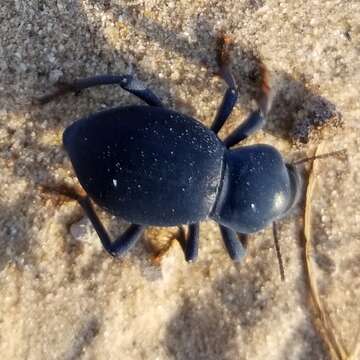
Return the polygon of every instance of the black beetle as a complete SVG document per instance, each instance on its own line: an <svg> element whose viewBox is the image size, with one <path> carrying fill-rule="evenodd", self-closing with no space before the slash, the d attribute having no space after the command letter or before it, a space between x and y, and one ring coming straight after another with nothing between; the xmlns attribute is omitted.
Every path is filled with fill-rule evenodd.
<svg viewBox="0 0 360 360"><path fill-rule="evenodd" d="M231 113L238 96L237 88L229 66L223 45L218 53L219 73L229 86L210 129L191 117L165 108L159 98L131 75L119 76L106 75L77 80L63 85L58 91L41 99L42 104L68 92L77 92L89 87L108 84L118 84L125 90L135 95L149 105L118 107L91 115L77 121L67 128L63 135L63 144L70 158L80 183L88 195L81 196L69 191L63 194L77 199L92 223L105 249L112 255L121 255L134 245L147 226L161 226L188 225L188 233L182 245L187 262L195 260L198 253L199 223L209 217L219 223L225 245L232 259L238 261L244 256L244 247L237 235L253 233L260 230L287 214L295 205L299 196L300 178L294 166L285 162L280 154L274 147L261 144L229 149L263 126L270 106L269 91L264 70L261 96L256 110L223 141L218 138L217 134ZM94 211L90 198L101 207L131 223L128 230L113 242Z"/></svg>

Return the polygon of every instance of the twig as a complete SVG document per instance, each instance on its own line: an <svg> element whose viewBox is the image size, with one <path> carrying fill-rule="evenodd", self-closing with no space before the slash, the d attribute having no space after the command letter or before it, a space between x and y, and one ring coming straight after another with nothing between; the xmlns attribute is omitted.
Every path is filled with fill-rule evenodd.
<svg viewBox="0 0 360 360"><path fill-rule="evenodd" d="M342 343L340 342L335 334L331 319L328 315L323 304L320 299L319 292L315 277L310 253L312 248L311 241L311 220L312 196L315 185L315 166L313 162L310 171L305 201L304 222L303 236L304 242L304 256L305 278L309 289L310 301L313 308L313 312L316 318L315 323L320 334L328 346L333 358L343 360L348 359L348 353ZM317 149L315 155L316 156L322 152L323 145L321 143Z"/></svg>

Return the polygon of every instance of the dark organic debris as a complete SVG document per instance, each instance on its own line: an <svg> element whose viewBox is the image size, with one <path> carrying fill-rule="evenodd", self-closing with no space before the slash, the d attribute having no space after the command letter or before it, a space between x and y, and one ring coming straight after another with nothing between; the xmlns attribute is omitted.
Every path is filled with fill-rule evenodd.
<svg viewBox="0 0 360 360"><path fill-rule="evenodd" d="M322 131L326 129L336 129L342 126L343 124L341 113L337 110L335 105L321 96L314 95L305 101L303 112L294 123L290 132L291 139L296 144L300 143L305 144L309 143L311 141L316 141L320 139Z"/></svg>

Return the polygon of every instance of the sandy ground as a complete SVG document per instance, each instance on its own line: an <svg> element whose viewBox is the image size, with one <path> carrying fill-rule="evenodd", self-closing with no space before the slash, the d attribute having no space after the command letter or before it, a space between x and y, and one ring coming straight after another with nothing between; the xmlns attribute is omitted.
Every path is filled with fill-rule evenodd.
<svg viewBox="0 0 360 360"><path fill-rule="evenodd" d="M312 209L313 251L312 255L322 302L330 315L336 335L353 359L360 359L357 343L360 314L360 236L359 232L360 212L360 105L359 100L360 66L360 3L356 1L288 1L262 0L212 1L191 0L159 2L155 1L87 0L3 0L0 10L0 352L3 359L330 359L329 349L316 329L316 320L309 304L303 264L302 223L302 202L296 212L281 222L279 230L287 280L280 282L270 228L251 236L246 259L241 265L233 265L224 251L217 226L211 222L202 223L199 261L191 266L185 263L179 246L175 243L157 266L151 260L156 246L170 238L175 229L150 229L140 244L123 259L114 261L105 254L96 235L76 203L62 203L42 197L36 185L47 183L77 183L61 143L62 130L75 119L97 110L119 104L138 104L138 100L115 87L86 91L78 97L68 96L42 107L30 106L31 98L48 92L57 80L106 73L134 73L158 94L168 106L193 116L209 126L226 87L215 75L215 35L223 28L235 41L233 64L241 98L221 136L230 132L253 106L256 68L254 54L260 55L272 74L274 102L267 126L245 143L263 142L276 146L289 161L312 154L321 142L326 152L347 148L348 160L330 158L318 161ZM302 126L326 121L334 116L343 119L343 127L327 131L299 146L292 145ZM115 235L126 225L102 212L102 217Z"/></svg>

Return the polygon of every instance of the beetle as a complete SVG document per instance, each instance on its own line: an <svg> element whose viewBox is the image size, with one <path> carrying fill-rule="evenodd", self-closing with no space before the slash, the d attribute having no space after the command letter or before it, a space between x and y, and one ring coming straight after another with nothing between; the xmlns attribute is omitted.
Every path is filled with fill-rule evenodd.
<svg viewBox="0 0 360 360"><path fill-rule="evenodd" d="M257 103L259 107L227 137L222 141L217 135L229 116L238 99L238 91L228 60L228 54L224 49L226 40L223 36L220 42L217 59L220 70L219 74L228 86L210 129L194 118L165 107L159 98L132 75L103 75L81 79L62 85L55 93L42 97L40 102L45 103L68 92L77 92L93 86L115 84L144 101L147 105L116 107L90 115L74 122L63 132L63 144L69 156L76 175L87 195L82 196L68 190L62 193L77 200L90 220L107 252L113 256L121 256L134 245L148 226L165 226L188 225L186 239L182 244L186 261L194 261L198 256L199 223L208 218L218 222L226 249L233 261L241 261L246 250L239 237L259 231L287 214L296 204L299 197L300 178L295 166L285 162L280 152L270 145L261 144L231 148L264 126L270 106L270 96L265 67L263 69L261 96ZM95 212L92 201L102 208L130 223L128 229L113 242Z"/></svg>

